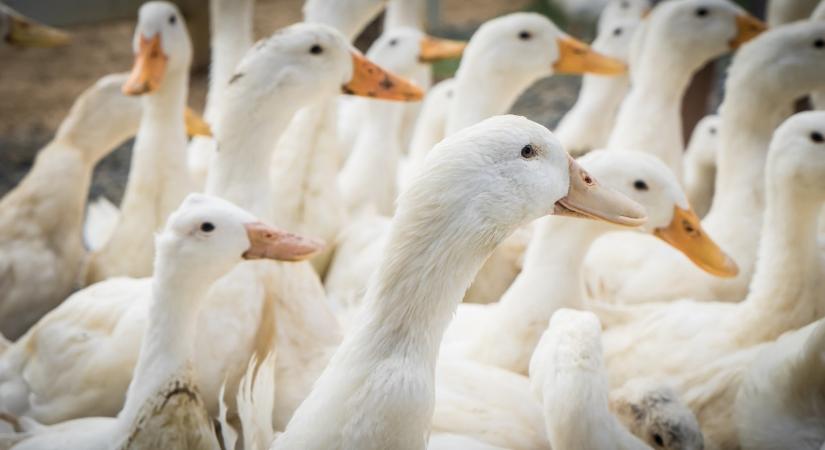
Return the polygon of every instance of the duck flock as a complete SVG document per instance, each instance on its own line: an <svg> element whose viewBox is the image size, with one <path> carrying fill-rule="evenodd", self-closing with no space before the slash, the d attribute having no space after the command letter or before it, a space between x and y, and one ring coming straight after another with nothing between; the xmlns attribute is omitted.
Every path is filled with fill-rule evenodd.
<svg viewBox="0 0 825 450"><path fill-rule="evenodd" d="M210 0L212 60L204 118L186 107L192 47L183 15L171 2L151 1L140 6L131 47L135 56L131 73L105 75L82 93L25 178L0 203L0 449L30 450L165 449L550 449L761 449L820 450L825 447L825 220L825 102L825 1L770 0L767 26L730 0L609 0L600 14L595 42L587 46L538 13L513 13L488 20L465 43L425 35L423 0L306 0L303 21L252 43L253 0ZM533 82L555 74L583 75L580 94L555 131L507 111ZM684 145L681 104L692 78L705 64L732 53L718 113L702 119ZM95 164L131 136L137 136L122 204L86 201ZM25 47L66 44L68 36L0 5L0 33L6 45ZM384 32L363 55L350 42L385 8ZM432 62L461 57L455 77L432 85Z"/></svg>

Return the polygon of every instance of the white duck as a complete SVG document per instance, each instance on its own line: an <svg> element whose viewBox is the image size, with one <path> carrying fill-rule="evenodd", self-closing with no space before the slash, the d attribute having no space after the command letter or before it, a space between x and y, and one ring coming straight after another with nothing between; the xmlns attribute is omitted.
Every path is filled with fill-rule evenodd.
<svg viewBox="0 0 825 450"><path fill-rule="evenodd" d="M770 342L786 332L809 324L825 314L822 292L825 281L825 263L816 245L816 221L819 210L825 200L825 165L821 156L825 145L825 112L800 113L787 120L775 133L767 163L767 201L764 227L757 267L748 297L740 303L684 301L623 307L603 312L607 329L604 335L605 353L612 384L619 386L629 379L641 376L682 376L692 370L701 370L764 342ZM694 409L703 427L716 423L718 430L705 436L721 445L729 444L735 435L731 416L703 417ZM731 381L709 382L719 371L706 371L697 384L704 399L723 398L721 392L731 389ZM653 357L657 364L649 364Z"/></svg>
<svg viewBox="0 0 825 450"><path fill-rule="evenodd" d="M365 211L386 216L392 216L397 190L397 171L402 152L401 128L408 105L404 103L356 98L351 98L359 103L359 121L356 141L350 155L338 176L339 188L344 201L353 217ZM431 62L460 56L464 48L463 43L432 38L413 28L397 28L387 31L373 43L367 55L372 60L394 73L409 79Z"/></svg>
<svg viewBox="0 0 825 450"><path fill-rule="evenodd" d="M689 199L699 217L704 217L709 210L713 199L715 181L717 169L716 160L719 144L719 137L720 119L718 115L708 115L698 122L691 136L688 147L684 156L684 184Z"/></svg>
<svg viewBox="0 0 825 450"><path fill-rule="evenodd" d="M184 116L192 49L183 17L174 5L163 2L148 2L141 7L133 41L133 49L136 56L131 75L123 87L124 94L141 95L144 112L134 147L129 177L121 206L121 212L118 223L104 247L92 254L86 276L86 285L115 276L145 277L151 273L153 254L152 238L154 233L162 227L167 217L191 189L186 166L186 133Z"/></svg>
<svg viewBox="0 0 825 450"><path fill-rule="evenodd" d="M791 104L793 100L824 86L825 82L820 75L825 69L825 23L801 22L768 31L745 46L735 55L727 77L725 98L719 112L721 117L714 202L703 222L705 229L731 256L739 267L739 275L733 278L714 277L695 269L684 257L648 237L625 234L619 239L603 239L595 243L586 261L588 285L599 299L625 303L660 301L687 298L698 300L739 301L746 295L755 266L763 212L765 208L763 192L766 154L773 130L792 113Z"/></svg>
<svg viewBox="0 0 825 450"><path fill-rule="evenodd" d="M254 0L209 0L210 30L210 48L211 52L209 72L209 89L207 95L204 119L211 124L215 119L217 112L221 107L221 97L238 63L245 53L253 45L253 31L252 26L254 10ZM215 151L215 140L204 137L194 137L190 143L188 149L188 169L195 186L204 186L208 170Z"/></svg>
<svg viewBox="0 0 825 450"><path fill-rule="evenodd" d="M630 59L632 88L622 103L607 145L611 149L640 150L659 156L681 179L682 172L683 142L681 116L681 101L693 74L709 61L743 44L764 30L764 24L746 13L742 8L727 0L687 0L666 2L657 5L646 18L635 35ZM655 122L656 126L641 126Z"/></svg>
<svg viewBox="0 0 825 450"><path fill-rule="evenodd" d="M703 449L703 440L696 421L688 411L684 412L687 426L677 427L676 423L666 424L650 431L650 445L631 433L609 409L608 384L601 348L601 326L596 316L590 312L562 309L553 314L549 327L542 337L530 362L530 378L533 392L543 403L546 428L551 447L561 449L643 449L662 448ZM635 413L644 414L649 412L650 405L643 405ZM672 402L668 397L653 398L660 403Z"/></svg>
<svg viewBox="0 0 825 450"><path fill-rule="evenodd" d="M82 269L87 254L81 239L83 216L94 165L108 153L137 130L141 114L140 102L124 95L119 90L126 77L122 75L111 75L101 79L79 96L51 142L39 152L32 168L19 185L0 200L0 315L0 330L6 338L16 339L44 314L64 300L81 282Z"/></svg>
<svg viewBox="0 0 825 450"><path fill-rule="evenodd" d="M495 245L523 223L551 212L613 218L628 213L623 205L604 204L601 186L569 182L584 173L546 129L519 116L494 117L446 138L432 152L423 171L399 199L384 258L369 287L361 321L344 340L310 394L274 443L272 449L361 448L424 449L433 409L435 366L441 335L464 291Z"/></svg>
<svg viewBox="0 0 825 450"><path fill-rule="evenodd" d="M70 35L63 31L39 23L20 14L4 4L0 3L0 46L9 45L22 48L33 47L53 47L67 44L70 40Z"/></svg>
<svg viewBox="0 0 825 450"><path fill-rule="evenodd" d="M42 320L0 357L0 392L4 409L19 415L27 415L47 424L81 416L114 414L121 408L123 395L131 377L148 315L148 281L120 278L98 284L75 294ZM340 93L343 87L350 91L379 89L378 83L386 78L398 86L404 84L351 50L350 46L339 33L324 26L303 24L283 29L248 51L226 93L225 105L214 126L220 148L210 174L209 191L254 211L258 217L272 216L267 174L272 145L297 109L308 102ZM340 337L335 319L326 309L323 288L308 263L278 264L270 262L249 262L240 265L211 289L198 321L197 368L198 384L211 411L217 411L217 394L226 379L229 397L234 399L234 389L252 352L268 352L274 337L278 352L278 401L275 421L282 425L310 389L315 377L326 363L326 349L338 344ZM374 78L364 79L370 71Z"/></svg>
<svg viewBox="0 0 825 450"><path fill-rule="evenodd" d="M466 303L459 305L456 316L447 330L442 351L445 357L461 357L526 375L531 355L553 313L561 307L586 309L584 287L582 281L582 263L591 244L601 236L621 228L615 225L598 222L581 223L563 218L548 217L537 222L525 256L524 268L498 302L484 305ZM725 254L703 233L697 217L692 212L674 174L657 157L640 152L599 150L580 158L581 166L605 185L625 195L644 207L649 219L640 227L640 231L654 235L693 258L697 264L714 267L728 263ZM682 227L685 219L700 232L688 235ZM625 222L619 225L636 226L640 223Z"/></svg>
<svg viewBox="0 0 825 450"><path fill-rule="evenodd" d="M575 104L564 115L556 128L555 133L566 149L573 155L580 155L597 148L603 148L606 144L614 123L618 109L629 88L629 79L627 75L619 75L608 77L597 75L585 75ZM601 27L601 31L592 45L594 50L626 62L628 58L631 41L640 19L630 19L605 21L612 26Z"/></svg>
<svg viewBox="0 0 825 450"><path fill-rule="evenodd" d="M171 216L165 228L156 238L156 257L152 286L151 308L137 366L122 409L116 418L102 417L87 417L36 429L33 436L12 447L16 450L42 450L71 448L92 450L116 447L139 449L174 448L199 449L219 449L212 421L206 409L193 373L198 312L212 283L227 273L242 260L266 258L294 261L307 258L320 248L318 243L264 224L251 214L221 199L193 193Z"/></svg>
<svg viewBox="0 0 825 450"><path fill-rule="evenodd" d="M790 448L802 450L820 450L825 443L825 394L825 360L823 356L825 349L825 320L821 320L784 336L760 351L755 360L748 369L736 398L735 416L741 448L751 450Z"/></svg>

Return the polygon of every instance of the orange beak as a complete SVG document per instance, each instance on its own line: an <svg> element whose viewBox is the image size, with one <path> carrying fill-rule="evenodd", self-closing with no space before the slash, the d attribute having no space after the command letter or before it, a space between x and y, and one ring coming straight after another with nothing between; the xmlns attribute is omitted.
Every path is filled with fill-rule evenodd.
<svg viewBox="0 0 825 450"><path fill-rule="evenodd" d="M556 39L559 50L559 55L557 61L553 64L553 69L556 73L567 74L583 74L588 73L602 75L617 75L625 73L627 70L625 63L619 60L599 53L595 51L588 45L569 36Z"/></svg>
<svg viewBox="0 0 825 450"><path fill-rule="evenodd" d="M441 39L429 36L424 36L420 42L419 61L425 63L430 63L442 60L449 59L460 58L467 44L466 42L445 39Z"/></svg>
<svg viewBox="0 0 825 450"><path fill-rule="evenodd" d="M767 29L767 25L763 22L756 18L746 14L736 16L737 34L730 42L730 47L734 50L757 36Z"/></svg>
<svg viewBox="0 0 825 450"><path fill-rule="evenodd" d="M369 60L359 53L353 51L352 55L353 67L353 76L351 80L342 86L342 91L347 94L369 97L379 99L402 101L420 101L424 95L423 90L411 82L384 69Z"/></svg>
<svg viewBox="0 0 825 450"><path fill-rule="evenodd" d="M165 71L168 58L163 52L161 45L160 34L158 33L153 38L148 39L141 35L140 37L139 48L129 77L122 89L123 93L127 95L140 95L156 91L159 87L162 81Z"/></svg>
<svg viewBox="0 0 825 450"><path fill-rule="evenodd" d="M701 226L701 221L692 209L682 209L675 205L672 220L668 226L654 230L654 235L683 253L697 266L710 274L721 277L735 277L738 273L738 266L704 231Z"/></svg>
<svg viewBox="0 0 825 450"><path fill-rule="evenodd" d="M188 136L196 136L213 137L210 125L197 113L189 107L186 107L184 116L184 120Z"/></svg>

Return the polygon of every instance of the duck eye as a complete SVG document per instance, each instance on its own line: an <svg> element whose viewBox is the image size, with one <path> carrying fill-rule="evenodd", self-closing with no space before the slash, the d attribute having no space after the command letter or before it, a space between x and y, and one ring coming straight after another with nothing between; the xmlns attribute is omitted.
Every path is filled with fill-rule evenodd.
<svg viewBox="0 0 825 450"><path fill-rule="evenodd" d="M825 40L821 38L814 40L813 46L818 49L823 49L821 48L825 47Z"/></svg>
<svg viewBox="0 0 825 450"><path fill-rule="evenodd" d="M200 230L207 233L211 232L215 229L215 225L210 222L205 222L200 225Z"/></svg>
<svg viewBox="0 0 825 450"><path fill-rule="evenodd" d="M323 53L323 49L320 45L316 44L310 48L310 53L313 54L317 55Z"/></svg>
<svg viewBox="0 0 825 450"><path fill-rule="evenodd" d="M518 36L520 40L527 40L531 39L532 35L529 31L524 30L520 32Z"/></svg>
<svg viewBox="0 0 825 450"><path fill-rule="evenodd" d="M613 34L613 35L618 37L619 36L622 34L622 28L619 27L619 28L614 29Z"/></svg>
<svg viewBox="0 0 825 450"><path fill-rule="evenodd" d="M817 144L825 142L825 137L820 133L815 131L810 134L810 140Z"/></svg>
<svg viewBox="0 0 825 450"><path fill-rule="evenodd" d="M715 127L711 127L709 130L709 132L711 135L715 135L717 131Z"/></svg>
<svg viewBox="0 0 825 450"><path fill-rule="evenodd" d="M398 43L398 39L397 39L394 38L390 40L389 43L390 46L396 46Z"/></svg>
<svg viewBox="0 0 825 450"><path fill-rule="evenodd" d="M620 3L620 7L623 9L628 9L630 5L629 6L629 2L625 1L623 1Z"/></svg>
<svg viewBox="0 0 825 450"><path fill-rule="evenodd" d="M653 435L653 439L655 443L658 447L662 447L664 446L664 442L662 437L660 434L656 433L654 434Z"/></svg>
<svg viewBox="0 0 825 450"><path fill-rule="evenodd" d="M168 20L169 24L173 25L175 24L177 19L175 15L171 15Z"/></svg>
<svg viewBox="0 0 825 450"><path fill-rule="evenodd" d="M526 159L530 159L536 156L537 153L535 149L531 144L526 144L521 150L521 157L525 158Z"/></svg>
<svg viewBox="0 0 825 450"><path fill-rule="evenodd" d="M635 181L633 185L636 190L642 191L646 191L650 190L646 182L640 179Z"/></svg>
<svg viewBox="0 0 825 450"><path fill-rule="evenodd" d="M703 8L698 8L696 11L696 16L700 17L704 17L708 15L709 12L707 8L701 7Z"/></svg>

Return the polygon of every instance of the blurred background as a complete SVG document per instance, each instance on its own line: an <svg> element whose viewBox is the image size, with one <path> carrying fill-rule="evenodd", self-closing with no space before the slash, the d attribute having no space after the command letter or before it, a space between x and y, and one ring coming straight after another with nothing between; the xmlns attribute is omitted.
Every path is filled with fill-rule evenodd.
<svg viewBox="0 0 825 450"><path fill-rule="evenodd" d="M64 29L72 34L72 42L66 47L22 50L0 45L0 197L15 186L28 170L37 151L48 142L78 95L104 74L129 71L132 61L131 40L140 0L5 0L6 4L32 18ZM490 18L516 11L532 11L547 15L560 27L572 35L589 42L593 37L599 4L607 0L428 0L428 28L431 35L467 40L479 25ZM527 116L552 129L576 99L580 77L557 75L540 81L526 91L512 109L513 113ZM185 16L196 49L188 104L198 111L202 111L206 94L209 51L209 9L207 0L175 0ZM697 120L718 106L727 59L713 63L698 73L684 103L686 137ZM129 166L132 142L128 141L97 166L90 196L104 195L116 204L120 202ZM302 0L257 0L255 6L255 38L265 37L277 29L301 20ZM381 30L379 16L358 39L356 45L365 50ZM764 17L765 0L738 1L756 17ZM457 69L458 61L435 65L436 80L448 77Z"/></svg>

